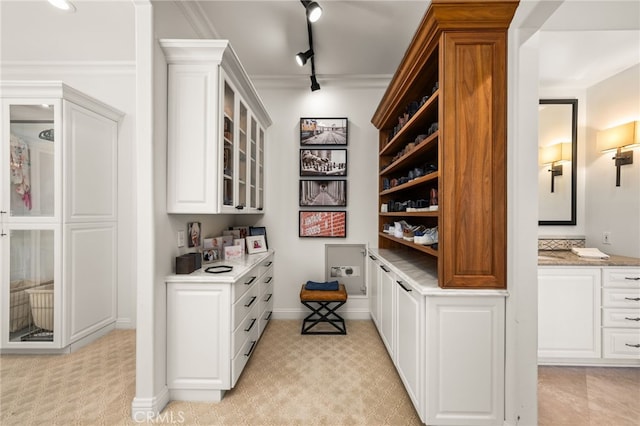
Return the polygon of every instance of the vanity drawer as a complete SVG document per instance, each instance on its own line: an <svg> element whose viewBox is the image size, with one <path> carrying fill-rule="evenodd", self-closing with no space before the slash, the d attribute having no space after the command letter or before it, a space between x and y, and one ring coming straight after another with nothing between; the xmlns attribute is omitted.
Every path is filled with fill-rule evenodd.
<svg viewBox="0 0 640 426"><path fill-rule="evenodd" d="M273 261L274 257L273 254L266 259L261 262L258 266L258 276L260 276L266 273L269 268L273 268Z"/></svg>
<svg viewBox="0 0 640 426"><path fill-rule="evenodd" d="M602 307L611 307L632 308L630 309L640 308L640 288L636 289L630 288L626 289L610 288L604 288L602 296Z"/></svg>
<svg viewBox="0 0 640 426"><path fill-rule="evenodd" d="M240 349L252 334L255 328L259 328L260 316L261 311L260 306L256 301L252 306L255 307L251 310L250 314L245 317L233 333L232 338L232 350L231 354L234 358Z"/></svg>
<svg viewBox="0 0 640 426"><path fill-rule="evenodd" d="M248 338L242 346L240 350L232 360L231 371L232 382L230 387L234 387L238 379L255 348L257 344L259 335L259 327L254 326L252 329Z"/></svg>
<svg viewBox="0 0 640 426"><path fill-rule="evenodd" d="M238 301L234 303L233 308L233 325L232 330L235 330L245 318L249 312L253 309L254 306L259 304L259 288L257 285L253 285L250 290L241 297Z"/></svg>
<svg viewBox="0 0 640 426"><path fill-rule="evenodd" d="M273 278L274 280L273 273L273 268L270 268L260 279L260 284L259 282L260 290L260 295L264 295L268 293L273 293L273 285L274 283Z"/></svg>
<svg viewBox="0 0 640 426"><path fill-rule="evenodd" d="M249 272L233 283L233 301L236 302L242 297L243 297L248 290L255 284L258 277L258 266L252 268Z"/></svg>
<svg viewBox="0 0 640 426"><path fill-rule="evenodd" d="M609 287L640 288L640 268L603 268L603 287Z"/></svg>
<svg viewBox="0 0 640 426"><path fill-rule="evenodd" d="M604 307L602 317L602 325L606 327L640 328L640 309L605 308Z"/></svg>
<svg viewBox="0 0 640 426"><path fill-rule="evenodd" d="M603 330L603 354L604 358L640 359L640 329L629 329L607 328Z"/></svg>

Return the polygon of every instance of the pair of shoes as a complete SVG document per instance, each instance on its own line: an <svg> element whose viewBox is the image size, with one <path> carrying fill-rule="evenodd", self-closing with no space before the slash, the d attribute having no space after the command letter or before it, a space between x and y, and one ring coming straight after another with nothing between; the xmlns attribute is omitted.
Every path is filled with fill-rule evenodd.
<svg viewBox="0 0 640 426"><path fill-rule="evenodd" d="M437 226L433 228L428 228L424 231L422 235L414 237L414 242L418 244L426 245L430 245L438 243L438 231Z"/></svg>

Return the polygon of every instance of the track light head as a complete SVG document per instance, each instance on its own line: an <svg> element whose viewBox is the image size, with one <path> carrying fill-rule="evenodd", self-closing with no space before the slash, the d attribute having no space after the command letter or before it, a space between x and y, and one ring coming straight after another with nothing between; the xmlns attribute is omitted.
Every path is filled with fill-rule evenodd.
<svg viewBox="0 0 640 426"><path fill-rule="evenodd" d="M320 86L316 78L315 74L313 74L310 76L311 84L311 90L312 92L320 89Z"/></svg>
<svg viewBox="0 0 640 426"><path fill-rule="evenodd" d="M312 49L310 49L305 52L299 52L296 56L296 61L299 66L302 66L306 64L307 60L313 57L314 53Z"/></svg>
<svg viewBox="0 0 640 426"><path fill-rule="evenodd" d="M305 0L301 0L301 2L306 9L307 18L311 23L318 21L322 14L322 9L317 2L313 1Z"/></svg>

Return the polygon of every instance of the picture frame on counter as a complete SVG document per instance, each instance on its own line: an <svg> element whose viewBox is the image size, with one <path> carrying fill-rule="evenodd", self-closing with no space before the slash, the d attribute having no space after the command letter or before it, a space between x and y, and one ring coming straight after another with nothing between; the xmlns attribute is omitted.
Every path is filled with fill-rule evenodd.
<svg viewBox="0 0 640 426"><path fill-rule="evenodd" d="M267 251L267 246L265 240L265 235L257 235L255 236L248 236L245 240L246 242L246 246L248 254L252 254L259 253Z"/></svg>
<svg viewBox="0 0 640 426"><path fill-rule="evenodd" d="M265 242L265 246L268 250L269 245L268 244L267 232L266 227L262 226L250 226L249 228L248 226L248 231L247 236L256 236L263 235L264 237Z"/></svg>

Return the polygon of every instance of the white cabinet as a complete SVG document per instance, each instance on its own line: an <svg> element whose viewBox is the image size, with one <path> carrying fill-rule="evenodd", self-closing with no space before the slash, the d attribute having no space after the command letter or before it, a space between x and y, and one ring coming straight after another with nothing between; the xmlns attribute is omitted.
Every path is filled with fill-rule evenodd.
<svg viewBox="0 0 640 426"><path fill-rule="evenodd" d="M640 357L640 268L603 268L602 323L603 358L613 360L635 360L637 366Z"/></svg>
<svg viewBox="0 0 640 426"><path fill-rule="evenodd" d="M424 423L432 425L498 425L504 422L504 397L505 299L507 292L503 290L463 290L441 289L438 285L436 264L410 254L403 255L390 250L374 249L369 251L369 268L379 264L378 280L380 313L376 326L416 410ZM370 273L368 277L371 290L375 274Z"/></svg>
<svg viewBox="0 0 640 426"><path fill-rule="evenodd" d="M0 249L2 268L0 296L2 323L0 346L3 352L18 352L34 350L67 351L76 348L114 327L116 318L117 251L117 156L118 124L124 114L59 82L2 82L2 129L0 159L1 188L0 193Z"/></svg>
<svg viewBox="0 0 640 426"><path fill-rule="evenodd" d="M601 334L600 301L601 273L599 268L549 268L539 268L538 275L538 356L543 364L545 358L601 358Z"/></svg>
<svg viewBox="0 0 640 426"><path fill-rule="evenodd" d="M162 39L160 43L168 64L168 115L167 182L167 212L172 213L259 213L264 211L264 178L265 134L271 120L247 75L227 40L182 40Z"/></svg>
<svg viewBox="0 0 640 426"><path fill-rule="evenodd" d="M234 387L253 351L270 318L273 307L273 252L247 256L241 261L226 261L225 264L234 266L233 272L218 275L208 274L202 269L187 275L173 275L167 278L167 383L171 399L197 401L220 401L226 391Z"/></svg>
<svg viewBox="0 0 640 426"><path fill-rule="evenodd" d="M380 316L380 303L381 299L379 294L380 290L379 282L380 268L380 264L377 258L373 255L369 255L367 261L367 278L368 288L367 293L369 296L369 309L371 317L374 323L379 326Z"/></svg>

